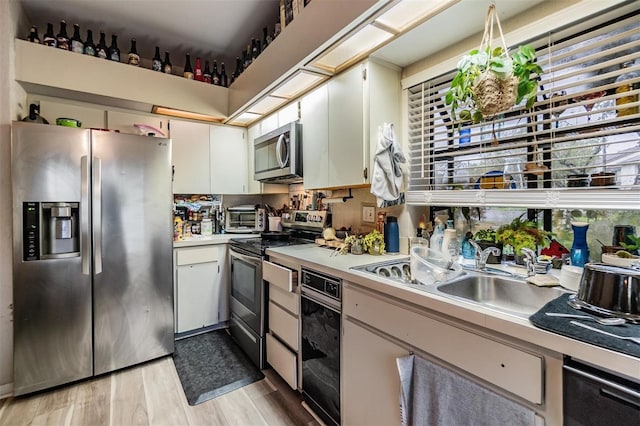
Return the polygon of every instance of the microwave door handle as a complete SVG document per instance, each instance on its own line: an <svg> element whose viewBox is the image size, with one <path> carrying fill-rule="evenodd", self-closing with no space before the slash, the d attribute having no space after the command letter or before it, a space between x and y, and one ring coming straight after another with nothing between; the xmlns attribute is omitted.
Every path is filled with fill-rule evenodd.
<svg viewBox="0 0 640 426"><path fill-rule="evenodd" d="M281 134L278 139L276 146L276 155L280 168L285 168L289 160L289 150L287 146L287 142L285 134ZM283 144L286 151L286 157L282 160L282 148Z"/></svg>

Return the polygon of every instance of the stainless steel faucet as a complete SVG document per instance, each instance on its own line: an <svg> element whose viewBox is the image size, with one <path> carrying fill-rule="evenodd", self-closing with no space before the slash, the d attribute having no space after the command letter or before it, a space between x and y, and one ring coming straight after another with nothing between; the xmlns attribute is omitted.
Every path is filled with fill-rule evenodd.
<svg viewBox="0 0 640 426"><path fill-rule="evenodd" d="M495 256L499 256L501 254L501 250L496 247L489 247L483 250L477 242L469 238L469 242L475 249L475 256L474 254L475 262L475 266L477 270L486 270L486 263L489 255L492 254Z"/></svg>
<svg viewBox="0 0 640 426"><path fill-rule="evenodd" d="M535 266L537 258L536 253L532 250L528 248L521 248L521 253L523 254L526 267L527 267L527 276L530 277L535 275Z"/></svg>

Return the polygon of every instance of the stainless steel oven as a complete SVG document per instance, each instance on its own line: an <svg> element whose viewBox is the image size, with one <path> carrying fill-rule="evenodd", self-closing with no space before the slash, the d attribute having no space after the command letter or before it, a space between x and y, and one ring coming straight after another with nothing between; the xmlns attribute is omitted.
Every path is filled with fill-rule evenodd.
<svg viewBox="0 0 640 426"><path fill-rule="evenodd" d="M340 351L341 321L341 280L333 277L303 268L301 274L301 320L302 392L306 403L328 424L340 425Z"/></svg>
<svg viewBox="0 0 640 426"><path fill-rule="evenodd" d="M231 311L229 329L231 335L244 351L261 370L265 367L264 352L265 345L264 338L264 311L265 289L262 279L262 256L242 249L232 244L230 248L231 277L230 294L230 304Z"/></svg>

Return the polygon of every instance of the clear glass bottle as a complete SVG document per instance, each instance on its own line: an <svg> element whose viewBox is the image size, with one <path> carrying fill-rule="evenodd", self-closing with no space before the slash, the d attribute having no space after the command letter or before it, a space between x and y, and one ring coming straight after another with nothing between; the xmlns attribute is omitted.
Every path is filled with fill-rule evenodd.
<svg viewBox="0 0 640 426"><path fill-rule="evenodd" d="M640 76L640 59L637 60L624 62L620 67L628 71L619 76L616 80L617 85L616 90L616 94L622 94L636 90L640 88L640 83L632 83L629 81ZM626 104L633 103L637 103L639 99L638 92L616 98L617 116L624 116L636 114L640 111L640 107L637 105L628 107ZM633 70L630 68L636 68Z"/></svg>

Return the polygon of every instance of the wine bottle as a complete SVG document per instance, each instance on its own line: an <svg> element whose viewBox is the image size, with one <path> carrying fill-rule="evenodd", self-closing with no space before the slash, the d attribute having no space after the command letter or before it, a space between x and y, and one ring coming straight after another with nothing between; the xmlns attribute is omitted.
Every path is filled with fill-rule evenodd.
<svg viewBox="0 0 640 426"><path fill-rule="evenodd" d="M194 73L194 80L199 81L203 81L203 72L201 63L201 59L202 58L198 57L196 59Z"/></svg>
<svg viewBox="0 0 640 426"><path fill-rule="evenodd" d="M252 62L256 60L260 53L259 47L259 43L256 39L252 39L251 43L252 47L252 54L251 59L252 57Z"/></svg>
<svg viewBox="0 0 640 426"><path fill-rule="evenodd" d="M43 37L43 44L47 46L53 47L57 47L57 40L53 32L53 26L50 22L47 25L47 30Z"/></svg>
<svg viewBox="0 0 640 426"><path fill-rule="evenodd" d="M264 27L263 30L263 37L261 50L264 51L266 47L270 44L272 40L270 35L268 31L268 27Z"/></svg>
<svg viewBox="0 0 640 426"><path fill-rule="evenodd" d="M203 74L203 81L208 84L211 84L211 74L210 67L208 59L206 62L205 60L205 66Z"/></svg>
<svg viewBox="0 0 640 426"><path fill-rule="evenodd" d="M80 29L78 24L74 24L74 32L72 37L70 40L70 50L76 53L81 53L81 55L84 51L84 43L81 38L80 35Z"/></svg>
<svg viewBox="0 0 640 426"><path fill-rule="evenodd" d="M214 59L213 63L212 78L212 84L215 85L220 85L220 74L218 71L217 63Z"/></svg>
<svg viewBox="0 0 640 426"><path fill-rule="evenodd" d="M111 40L111 44L108 49L107 53L109 59L116 62L120 62L120 50L117 45L117 35L112 35Z"/></svg>
<svg viewBox="0 0 640 426"><path fill-rule="evenodd" d="M186 56L185 61L185 65L183 74L184 78L190 79L194 79L194 75L192 67L189 53L187 53Z"/></svg>
<svg viewBox="0 0 640 426"><path fill-rule="evenodd" d="M105 33L102 31L100 31L100 37L98 45L96 47L96 56L105 59L107 59L108 55L108 49L106 45L105 37Z"/></svg>
<svg viewBox="0 0 640 426"><path fill-rule="evenodd" d="M246 58L244 64L244 69L247 69L250 65L252 61L252 48L250 44L248 44L246 50Z"/></svg>
<svg viewBox="0 0 640 426"><path fill-rule="evenodd" d="M155 52L154 56L152 60L152 70L155 71L161 72L162 70L162 61L160 55L160 51L158 46L155 47Z"/></svg>
<svg viewBox="0 0 640 426"><path fill-rule="evenodd" d="M57 47L64 50L70 50L69 42L69 38L66 31L66 22L63 20L61 20L60 25L60 30L56 37L57 41Z"/></svg>
<svg viewBox="0 0 640 426"><path fill-rule="evenodd" d="M41 41L38 35L37 27L34 25L33 25L30 30L30 33L27 39L31 42L34 43L41 44Z"/></svg>
<svg viewBox="0 0 640 426"><path fill-rule="evenodd" d="M224 87L228 87L228 78L225 67L225 63L223 62L221 62L220 82L220 85Z"/></svg>
<svg viewBox="0 0 640 426"><path fill-rule="evenodd" d="M169 51L165 51L165 56L164 60L162 64L162 71L163 73L172 74L172 65L170 61Z"/></svg>
<svg viewBox="0 0 640 426"><path fill-rule="evenodd" d="M93 56L97 56L97 50L93 40L92 34L92 30L87 30L87 37L86 41L84 45L84 49L83 53L87 55Z"/></svg>
<svg viewBox="0 0 640 426"><path fill-rule="evenodd" d="M236 57L236 62L235 69L232 75L231 82L235 81L240 75L243 71L242 66L242 62L240 58L238 57Z"/></svg>
<svg viewBox="0 0 640 426"><path fill-rule="evenodd" d="M138 53L137 54L136 39L134 38L131 39L131 45L129 53L128 51L127 64L135 66L139 66L140 57Z"/></svg>

